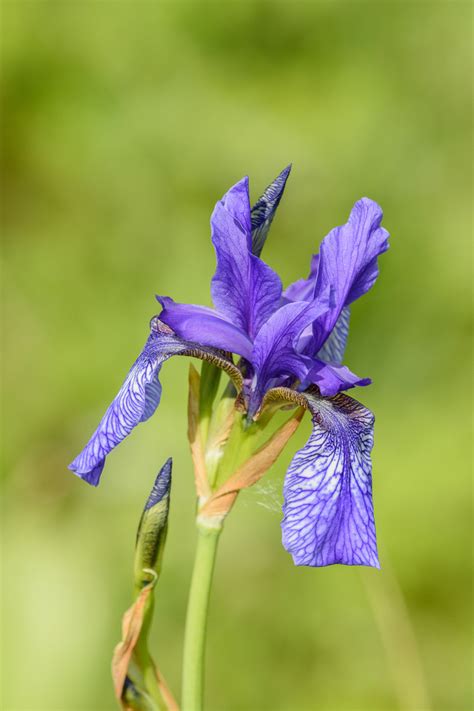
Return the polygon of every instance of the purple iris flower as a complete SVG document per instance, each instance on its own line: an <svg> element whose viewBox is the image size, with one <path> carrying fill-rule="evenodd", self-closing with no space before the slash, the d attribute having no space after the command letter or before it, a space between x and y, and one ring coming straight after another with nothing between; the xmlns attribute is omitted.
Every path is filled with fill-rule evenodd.
<svg viewBox="0 0 474 711"><path fill-rule="evenodd" d="M292 284L284 291L279 276L259 257L291 169L287 166L251 208L247 177L235 184L217 204L211 218L211 233L218 264L210 286L214 307L177 303L167 296L157 297L163 309L152 321L147 342L87 446L70 465L71 470L90 483L97 486L107 454L128 435L135 426L152 415L160 401L161 389L158 377L162 363L173 355L188 355L210 361L227 372L241 394L249 423L258 416L267 401L278 399L306 406L312 417L313 431L305 446L293 458L284 481L283 543L297 565L323 566L337 563L379 567L373 514L370 453L373 445L373 414L355 400L341 392L355 386L370 384L370 379L358 377L342 364L349 326L349 305L372 287L378 275L377 257L388 248L388 233L381 227L382 209L368 197L355 202L346 224L333 230L323 239L319 254L312 257L309 276Z"/></svg>

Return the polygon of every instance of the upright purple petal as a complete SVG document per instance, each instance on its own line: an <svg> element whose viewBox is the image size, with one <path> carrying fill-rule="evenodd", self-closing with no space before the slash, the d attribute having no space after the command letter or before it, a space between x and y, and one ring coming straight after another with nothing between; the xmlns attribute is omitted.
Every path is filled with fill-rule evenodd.
<svg viewBox="0 0 474 711"><path fill-rule="evenodd" d="M259 258L264 245L273 219L284 191L285 187L291 168L291 164L284 169L266 189L262 195L254 205L251 210L252 244L252 253Z"/></svg>
<svg viewBox="0 0 474 711"><path fill-rule="evenodd" d="M346 306L342 310L331 333L318 353L315 354L315 341L312 328L303 334L298 346L298 350L309 355L315 355L321 360L341 364L343 359L349 331L350 313L350 307ZM301 279L289 285L283 293L283 302L304 301L312 301L314 297L319 263L319 253L312 256L310 272L307 279Z"/></svg>
<svg viewBox="0 0 474 711"><path fill-rule="evenodd" d="M249 177L245 176L227 191L222 198L216 205L216 210L220 205L238 226L240 232L245 235L246 249L251 250L252 243L251 234L252 227L251 220L251 213L249 193Z"/></svg>
<svg viewBox="0 0 474 711"><path fill-rule="evenodd" d="M332 308L320 318L314 326L315 347L318 351L327 339L340 315L341 310L370 289L378 276L377 256L388 249L388 232L380 226L383 214L379 205L368 198L363 198L354 204L347 224L332 230L322 242L314 295L316 299L329 287L332 291Z"/></svg>
<svg viewBox="0 0 474 711"><path fill-rule="evenodd" d="M282 529L284 546L292 555L296 565L323 566L334 564L379 566L372 498L371 467L370 455L373 444L373 414L355 400L341 394L331 399L317 399L309 394L308 401L313 417L313 431L305 446L297 452L290 465L285 479Z"/></svg>
<svg viewBox="0 0 474 711"><path fill-rule="evenodd" d="M226 318L211 308L197 305L176 303L171 298L157 296L158 301L162 304L163 310L160 315L160 319L175 331L178 336L189 341L194 341L204 345L212 346L227 351L239 354L250 360L252 349L252 344L245 332Z"/></svg>
<svg viewBox="0 0 474 711"><path fill-rule="evenodd" d="M212 239L216 251L217 267L211 285L212 298L218 311L238 328L253 339L263 324L277 308L281 297L281 282L277 274L261 260L252 254L251 219L248 185L248 178L244 178L229 190L222 200L218 202L211 217Z"/></svg>
<svg viewBox="0 0 474 711"><path fill-rule="evenodd" d="M322 395L328 397L333 396L342 391L358 386L365 386L371 383L370 378L361 378L353 373L344 365L325 363L317 359L315 359L311 368L305 378L305 381L317 385Z"/></svg>
<svg viewBox="0 0 474 711"><path fill-rule="evenodd" d="M317 354L317 358L323 361L335 364L342 364L346 347L349 332L350 316L350 306L345 306L342 310L329 336L322 347Z"/></svg>

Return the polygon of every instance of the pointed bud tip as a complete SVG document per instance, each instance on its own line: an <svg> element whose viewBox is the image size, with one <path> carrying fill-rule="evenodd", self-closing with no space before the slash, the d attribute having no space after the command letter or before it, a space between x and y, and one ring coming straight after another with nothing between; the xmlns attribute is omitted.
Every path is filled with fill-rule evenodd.
<svg viewBox="0 0 474 711"><path fill-rule="evenodd" d="M170 457L165 463L156 477L153 487L145 505L145 511L160 502L169 493L171 485L172 465L172 458Z"/></svg>

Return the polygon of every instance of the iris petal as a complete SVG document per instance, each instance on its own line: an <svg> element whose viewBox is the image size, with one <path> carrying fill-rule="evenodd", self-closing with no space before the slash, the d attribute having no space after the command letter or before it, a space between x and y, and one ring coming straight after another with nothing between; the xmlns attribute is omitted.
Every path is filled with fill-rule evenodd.
<svg viewBox="0 0 474 711"><path fill-rule="evenodd" d="M252 344L245 332L218 312L208 307L198 305L177 303L170 298L157 296L158 301L163 305L163 310L160 315L160 319L169 326L182 338L241 355L249 360L252 350Z"/></svg>
<svg viewBox="0 0 474 711"><path fill-rule="evenodd" d="M68 467L91 485L98 485L106 456L133 430L135 426L149 418L157 408L161 395L161 388L158 378L159 371L163 362L173 355L186 350L188 345L172 336L152 331L143 349L128 374L122 386L103 417L97 429L84 449Z"/></svg>
<svg viewBox="0 0 474 711"><path fill-rule="evenodd" d="M350 306L345 306L342 310L337 320L331 333L320 350L317 354L317 358L323 361L338 364L342 364L346 347L349 332L350 318Z"/></svg>
<svg viewBox="0 0 474 711"><path fill-rule="evenodd" d="M252 254L251 219L248 189L248 178L244 178L229 190L222 200L218 202L211 217L212 237L217 259L217 267L211 285L211 292L216 309L227 319L253 339L263 324L278 307L282 290L280 278L268 265Z"/></svg>
<svg viewBox="0 0 474 711"><path fill-rule="evenodd" d="M97 486L104 466L106 456L141 422L146 421L155 411L161 398L161 387L158 377L162 364L173 355L189 355L212 361L217 365L227 370L231 376L240 375L234 366L216 351L179 338L158 321L154 320L151 332L142 351L133 365L117 395L112 402L85 448L68 467L91 485Z"/></svg>
<svg viewBox="0 0 474 711"><path fill-rule="evenodd" d="M370 289L378 276L377 257L388 249L388 232L380 226L383 215L380 205L367 198L363 198L354 204L347 224L335 228L326 236L321 245L314 296L317 300L320 294L329 287L332 291L333 308L319 318L314 326L315 350L319 351L330 334L343 309Z"/></svg>
<svg viewBox="0 0 474 711"><path fill-rule="evenodd" d="M298 338L303 330L328 308L328 300L323 298L319 301L311 303L305 302L296 302L280 307L263 326L255 340L251 361L256 373L255 382L252 383L252 393L249 409L251 417L255 413L265 392L275 378L292 376L300 380L304 379L312 363L310 358L298 352L295 348Z"/></svg>
<svg viewBox="0 0 474 711"><path fill-rule="evenodd" d="M160 318L181 337L238 354L250 361L252 348L252 339L272 313L278 308L281 294L281 283L277 274L254 254L260 252L282 195L290 169L288 165L268 187L250 211L248 178L244 178L231 188L217 204L211 219L213 243L216 251L217 265L211 288L213 299L217 310L197 305L176 303L168 297L157 297L163 307Z"/></svg>
<svg viewBox="0 0 474 711"><path fill-rule="evenodd" d="M252 357L252 363L260 377L265 380L278 374L293 374L302 380L307 372L307 366L302 364L307 363L309 359L302 359L294 347L299 336L306 326L310 323L328 308L327 301L322 300L318 302L296 302L280 307L264 325L255 339Z"/></svg>
<svg viewBox="0 0 474 711"><path fill-rule="evenodd" d="M333 396L342 391L358 386L365 386L371 383L370 378L361 378L350 371L346 366L337 364L325 363L319 360L314 360L313 365L306 377L305 380L318 386L320 391L323 396Z"/></svg>
<svg viewBox="0 0 474 711"><path fill-rule="evenodd" d="M334 564L363 565L379 568L372 498L371 467L370 455L373 444L373 414L356 401L341 393L332 399L318 399L310 395L306 398L313 417L313 431L305 446L297 452L290 465L285 479L282 529L284 546L292 555L296 565L323 566Z"/></svg>
<svg viewBox="0 0 474 711"><path fill-rule="evenodd" d="M350 315L350 306L345 306L342 310L336 322L332 331L317 355L321 360L341 364L344 356L349 331ZM303 301L312 301L314 297L319 261L319 254L312 256L310 273L308 278L299 280L289 285L283 293L283 298L284 302ZM313 355L315 344L312 327L309 333L304 335L304 339L300 339L299 348L302 352Z"/></svg>

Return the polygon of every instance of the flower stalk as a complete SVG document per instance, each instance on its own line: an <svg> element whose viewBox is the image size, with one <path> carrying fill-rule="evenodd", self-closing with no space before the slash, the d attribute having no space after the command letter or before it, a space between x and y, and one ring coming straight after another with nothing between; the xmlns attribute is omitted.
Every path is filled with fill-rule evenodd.
<svg viewBox="0 0 474 711"><path fill-rule="evenodd" d="M301 421L304 411L301 407L259 447L260 436L275 412L271 407L264 411L258 421L248 425L241 410L239 398L231 398L226 390L213 409L217 388L205 388L202 384L204 378L211 378L207 363L200 375L191 364L189 373L188 432L194 467L194 475L198 501L196 525L197 529L197 540L194 564L188 602L183 658L182 693L182 711L203 711L203 699L205 646L210 597L218 545L224 522L234 504L240 490L250 487L264 475L276 460Z"/></svg>
<svg viewBox="0 0 474 711"><path fill-rule="evenodd" d="M151 418L161 400L160 370L171 356L198 357L204 364L200 375L192 367L189 378L189 435L196 487L198 538L186 629L183 693L184 711L202 709L205 635L210 593L218 540L224 521L242 489L252 486L268 471L299 424L304 410L311 416L312 431L305 445L294 454L284 479L283 498L282 543L297 565L317 567L337 564L379 567L372 493L373 414L360 403L344 394L345 389L371 384L369 378L356 376L344 363L351 305L373 287L378 275L377 257L388 249L388 232L381 226L382 210L374 201L364 197L355 203L346 222L330 231L311 260L309 276L284 287L278 274L261 259L261 252L291 169L286 167L251 206L247 176L233 185L216 205L211 218L211 238L216 254L216 269L211 282L212 307L177 302L167 296L156 296L162 310L151 319L147 341L87 445L69 467L92 486L98 485L108 454L140 424ZM115 689L124 711L176 708L150 658L145 641L153 610L153 592L159 573L166 531L168 493L159 486L146 506L139 530L135 571L135 601L124 617L123 638L114 657ZM278 409L293 409L293 415L269 437L267 426ZM221 370L232 380L218 398Z"/></svg>
<svg viewBox="0 0 474 711"><path fill-rule="evenodd" d="M210 595L219 538L223 525L207 526L202 522L197 524L197 540L195 557L188 603L183 656L182 705L183 711L202 711L203 705L204 670L205 646Z"/></svg>

